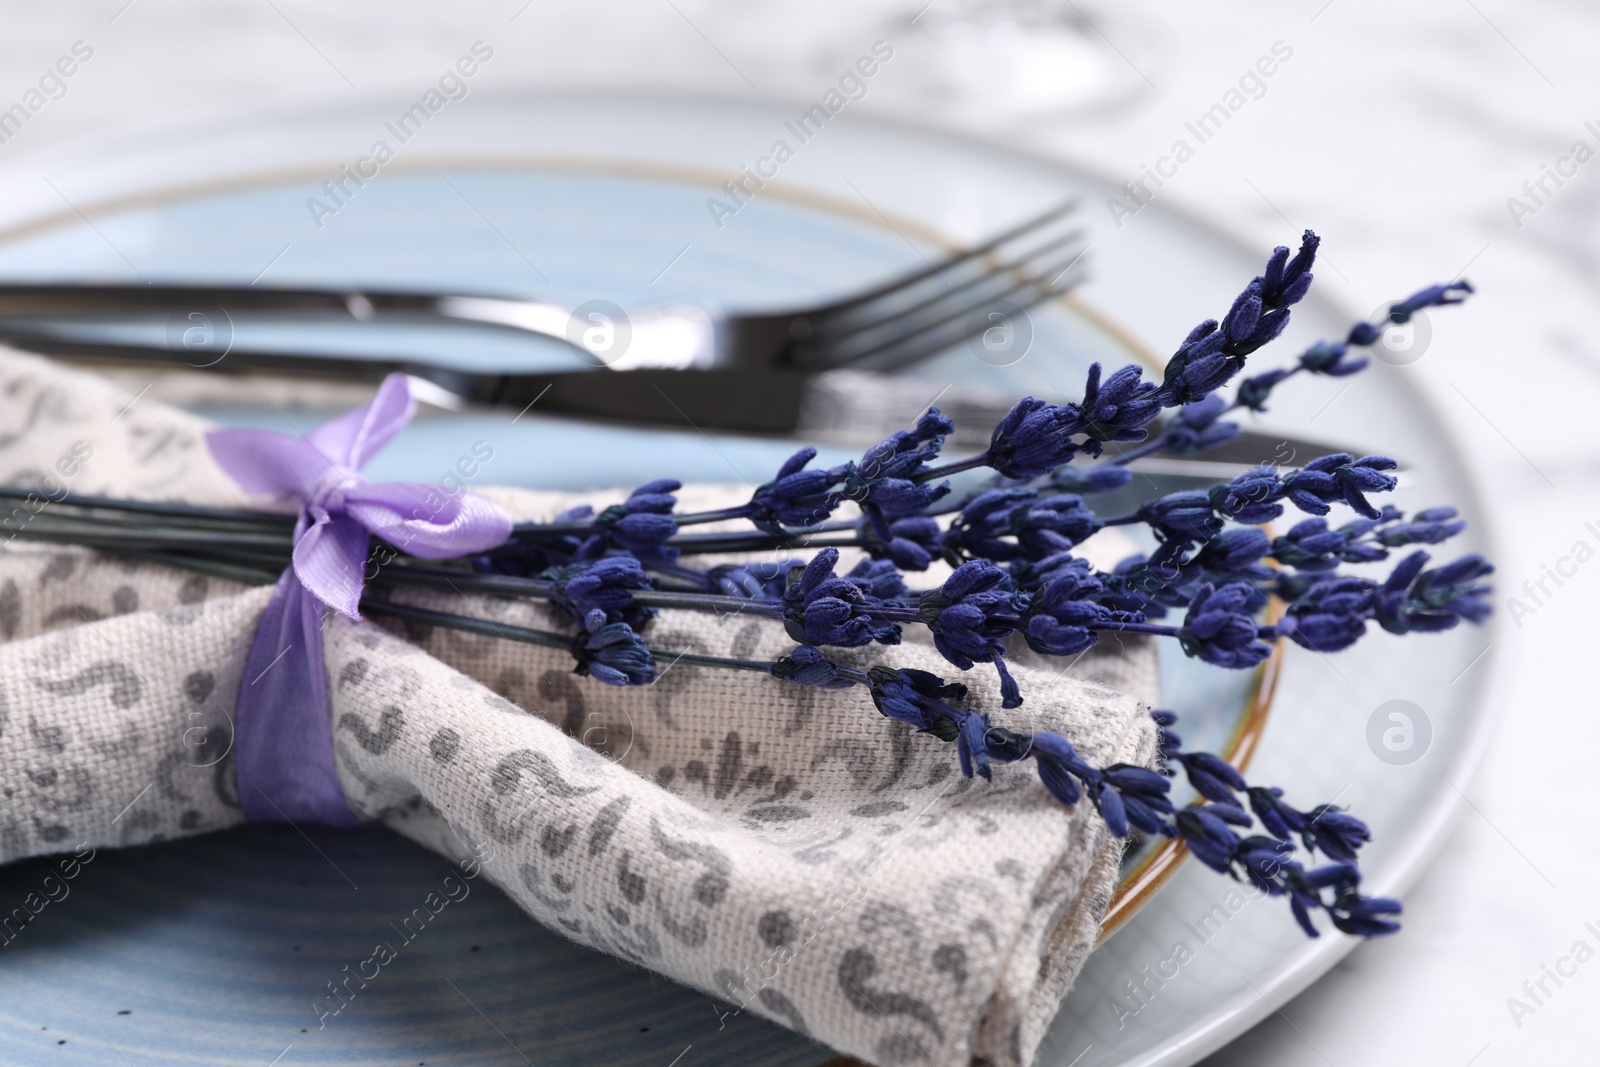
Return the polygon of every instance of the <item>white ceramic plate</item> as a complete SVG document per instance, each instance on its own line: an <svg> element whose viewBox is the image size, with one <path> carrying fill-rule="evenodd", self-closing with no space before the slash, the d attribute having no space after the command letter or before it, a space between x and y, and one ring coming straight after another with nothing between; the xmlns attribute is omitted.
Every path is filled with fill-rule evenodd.
<svg viewBox="0 0 1600 1067"><path fill-rule="evenodd" d="M915 261L938 238L959 242L979 237L1075 191L1084 197L1094 271L1083 297L1145 346L1165 353L1200 319L1218 315L1267 255L1156 204L1116 227L1102 207L1113 186L1089 172L973 141L848 116L800 147L772 187L719 223L705 201L785 134L786 111L662 98L471 99L442 114L319 227L306 201L344 165L368 154L394 107L376 106L51 153L0 171L0 277L38 278L42 269L73 277L194 277L210 269L238 278L252 255L271 283L335 281L355 273L365 283L524 290L576 302L704 296L709 278L729 305L774 306L819 297L817 261L835 292ZM1335 658L1289 652L1272 722L1251 772L1252 781L1285 784L1299 806L1335 798L1368 820L1376 836L1364 858L1370 892L1401 892L1436 848L1484 740L1489 700L1500 671L1492 626L1400 642L1381 634ZM1355 942L1332 934L1308 943L1279 904L1264 901L1229 910L1228 883L1190 863L1093 958L1051 1030L1041 1064L1190 1064L1259 1020L1335 963ZM1400 368L1377 365L1343 393L1299 381L1284 390L1264 424L1402 455L1417 474L1394 501L1407 509L1454 502L1473 520L1482 514L1475 489L1439 419ZM535 425L495 480L553 485L549 471L573 470L572 486L630 482L646 445L661 467L686 478L727 479L769 469L782 450L767 442L706 449L690 435L589 438ZM615 249L586 258L583 233L606 222L605 182L636 207L642 180L662 194L656 225L634 229L633 275L618 276ZM1368 742L1369 718L1391 700L1408 700L1425 713L1432 737L1405 766L1380 759ZM1354 316L1313 294L1284 340L1257 361L1286 360L1311 338L1342 335ZM1084 320L1042 312L1040 329L1082 355L1120 351L1116 338ZM917 370L933 386L994 383L997 370L959 350ZM1082 380L1057 380L1062 366L1040 357L1005 369L1006 380L1047 396L1078 394ZM414 241L392 243L394 212L417 212L419 181L432 189L407 231L436 226L439 240L421 257ZM414 430L414 446L453 455L462 426L436 419ZM530 206L516 176L530 172L587 192ZM769 247L789 258L758 271L731 269ZM238 197L259 189L259 216L241 229ZM809 218L814 248L795 243L796 214ZM1487 550L1481 529L1451 548ZM181 205L182 228L151 207Z"/></svg>

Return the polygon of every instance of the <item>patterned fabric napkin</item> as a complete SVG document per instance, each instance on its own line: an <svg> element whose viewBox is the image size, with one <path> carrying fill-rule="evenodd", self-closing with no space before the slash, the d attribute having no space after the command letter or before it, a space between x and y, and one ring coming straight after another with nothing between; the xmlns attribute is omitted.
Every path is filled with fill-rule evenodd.
<svg viewBox="0 0 1600 1067"><path fill-rule="evenodd" d="M652 686L616 689L573 674L565 653L460 632L333 617L325 650L339 778L351 808L459 862L475 856L485 874L540 923L875 1063L1026 1065L1092 946L1115 879L1121 849L1086 803L1069 810L1050 797L1027 765L996 765L992 782L961 778L952 747L879 715L863 692L810 690L759 675L670 666ZM0 350L0 483L40 487L0 524L0 861L76 848L141 845L241 823L227 729L253 633L271 591L10 536L37 510L72 493L254 506L212 463L202 440L206 422L45 360ZM1004 712L991 670L960 676L999 726L1060 731L1090 763L1153 760L1154 650L1140 638L1084 657L1069 674L1021 655L1015 671L1028 703ZM654 647L771 659L793 647L777 624L666 610L646 631ZM421 605L547 629L563 627L542 605L416 593ZM548 519L575 501L571 495L473 487L521 519ZM838 653L854 666L881 661L955 676L929 645ZM750 488L690 487L681 498L690 511L738 502Z"/></svg>

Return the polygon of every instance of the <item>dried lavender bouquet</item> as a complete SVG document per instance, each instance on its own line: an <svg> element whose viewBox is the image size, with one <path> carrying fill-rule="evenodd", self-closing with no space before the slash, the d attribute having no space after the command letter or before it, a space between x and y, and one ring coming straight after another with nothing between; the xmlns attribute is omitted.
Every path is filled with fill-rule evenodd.
<svg viewBox="0 0 1600 1067"><path fill-rule="evenodd" d="M1006 668L1007 650L1022 645L1044 657L1078 657L1108 633L1171 637L1184 654L1225 670L1257 667L1281 639L1322 654L1344 650L1377 626L1394 635L1445 630L1487 617L1489 563L1473 554L1434 568L1425 550L1406 553L1382 580L1344 568L1385 562L1395 550L1446 541L1465 527L1450 506L1407 515L1368 499L1396 487L1390 457L1327 455L1293 471L1260 467L1210 489L1168 493L1121 515L1101 516L1086 499L1127 485L1134 460L1162 453L1191 455L1230 441L1240 431L1230 414L1264 411L1275 389L1294 376L1340 378L1362 371L1381 324L1358 322L1342 340L1315 343L1289 365L1240 378L1249 356L1278 337L1309 288L1319 240L1308 230L1296 252L1279 247L1222 318L1197 325L1169 360L1158 384L1132 364L1108 374L1091 366L1080 403L1022 399L994 429L988 449L970 458L940 462L953 423L934 408L851 463L815 468L816 449L802 448L742 505L703 512L678 512L675 479L652 481L604 511L579 506L546 523L519 523L485 549L456 553L415 544L406 520L361 514L351 491L367 483L346 466L305 483L298 515L80 497L37 514L20 532L249 582L270 583L289 567L326 605L566 650L577 673L616 686L649 685L664 665L764 673L784 684L865 691L879 713L954 745L962 774L989 778L992 764L1031 761L1046 789L1065 806L1089 802L1113 834L1179 838L1205 866L1285 900L1305 933L1318 937L1317 912L1343 933L1374 937L1398 930L1399 901L1363 895L1357 855L1371 835L1362 820L1328 803L1300 809L1279 788L1253 785L1216 754L1184 750L1173 711L1158 710L1159 766L1088 764L1059 733L1006 730L966 702L967 686L923 670L849 666L826 650L900 643L909 628L924 631L955 671L992 666L1008 709L1027 699ZM772 619L797 643L788 655L761 661L652 649L650 621L661 607ZM571 621L564 633L423 608L391 594L414 587L545 601ZM1137 527L1153 535L1157 548L1100 571L1073 550L1104 527ZM275 446L258 431L214 431L211 450L235 478ZM1420 309L1459 303L1472 289L1462 281L1427 288L1387 309L1387 320L1402 324ZM414 517L451 520L463 501L442 489L404 502ZM904 577L941 561L954 569L939 586L914 590ZM1200 799L1179 809L1170 788L1180 768ZM396 404L405 383L393 378L365 413ZM323 536L321 568L301 555L309 530ZM1292 510L1306 515L1274 538L1263 528ZM863 560L839 574L840 547L860 550ZM1329 524L1335 506L1355 512L1353 520ZM1110 442L1135 446L1105 457ZM28 502L29 490L0 491Z"/></svg>

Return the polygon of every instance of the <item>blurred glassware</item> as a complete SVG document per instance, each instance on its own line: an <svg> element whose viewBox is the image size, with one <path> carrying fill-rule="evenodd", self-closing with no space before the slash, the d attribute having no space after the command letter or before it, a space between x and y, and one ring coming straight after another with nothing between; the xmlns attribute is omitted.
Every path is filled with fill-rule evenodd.
<svg viewBox="0 0 1600 1067"><path fill-rule="evenodd" d="M1128 23L1125 14L1089 11L1072 0L933 0L917 10L906 10L891 21L899 75L895 89L916 92L924 104L943 104L958 111L979 110L992 119L1078 115L1111 112L1154 86L1149 76L1154 50L1151 35Z"/></svg>

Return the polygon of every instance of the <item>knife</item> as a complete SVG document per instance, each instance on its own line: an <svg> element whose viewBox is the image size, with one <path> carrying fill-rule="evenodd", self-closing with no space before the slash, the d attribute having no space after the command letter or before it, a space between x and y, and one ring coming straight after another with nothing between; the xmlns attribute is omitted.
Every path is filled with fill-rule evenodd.
<svg viewBox="0 0 1600 1067"><path fill-rule="evenodd" d="M188 362L192 353L168 347L76 337L68 330L0 320L0 341L13 347L107 368L138 366L236 381L238 397L255 406L247 380L261 375L305 382L375 384L391 372L409 375L419 398L440 408L528 411L622 425L787 438L849 446L868 446L911 424L934 403L956 424L947 446L953 451L979 452L988 445L992 430L1016 402L1014 395L950 385L941 388L935 380L842 370L813 373L782 367L589 369L526 373L463 370L411 359L235 349L207 365ZM1164 455L1137 460L1134 469L1211 480L1227 479L1253 466L1298 467L1322 455L1362 450L1293 436L1244 429L1234 440L1194 457ZM1108 444L1106 454L1114 456L1135 444Z"/></svg>

